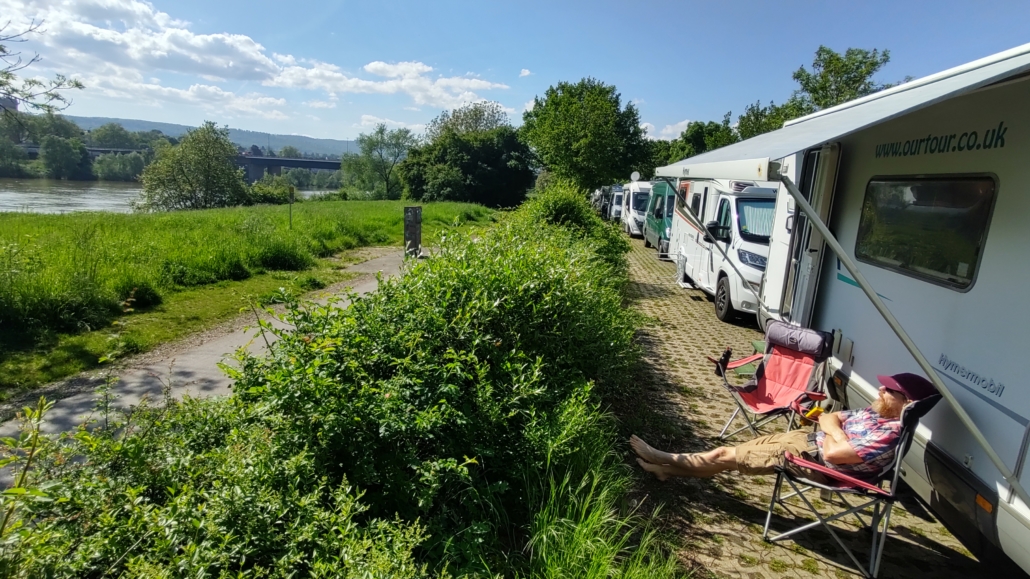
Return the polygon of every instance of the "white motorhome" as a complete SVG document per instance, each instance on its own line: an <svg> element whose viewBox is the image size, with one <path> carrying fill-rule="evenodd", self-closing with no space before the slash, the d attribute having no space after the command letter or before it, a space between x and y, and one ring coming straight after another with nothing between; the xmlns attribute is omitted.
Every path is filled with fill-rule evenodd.
<svg viewBox="0 0 1030 579"><path fill-rule="evenodd" d="M1003 553L1026 571L1030 571L1030 474L1026 465L1030 448L1030 387L1026 387L1024 352L1029 345L1030 309L1024 300L1030 284L1026 253L1030 245L1030 195L1024 190L1030 176L1030 44L791 121L781 129L656 170L666 178L779 180L770 254L761 290L762 317L835 332L830 396L852 409L866 406L876 397L877 375L910 371L929 376L946 399L922 420L901 473L928 508L980 559L996 567Z"/></svg>
<svg viewBox="0 0 1030 579"><path fill-rule="evenodd" d="M643 233L643 226L651 189L650 181L634 181L623 186L623 200L621 214L621 220L624 231L632 237L641 237Z"/></svg>
<svg viewBox="0 0 1030 579"><path fill-rule="evenodd" d="M621 221L623 201L623 188L619 185L611 186L611 201L609 207L609 213L606 217L612 221Z"/></svg>
<svg viewBox="0 0 1030 579"><path fill-rule="evenodd" d="M678 196L670 233L670 252L677 265L678 283L689 283L713 296L717 318L728 322L738 312L758 314L758 302L756 296L767 260L769 239L772 230L776 188L760 187L749 181L711 180L694 180L684 196ZM695 224L703 224L704 228L698 228Z"/></svg>

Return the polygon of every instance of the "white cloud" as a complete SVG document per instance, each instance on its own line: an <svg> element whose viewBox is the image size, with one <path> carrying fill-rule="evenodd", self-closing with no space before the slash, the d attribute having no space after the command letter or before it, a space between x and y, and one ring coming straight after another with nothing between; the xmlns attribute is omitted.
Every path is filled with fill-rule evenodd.
<svg viewBox="0 0 1030 579"><path fill-rule="evenodd" d="M336 102L328 101L313 100L303 103L307 106L311 108L322 109L331 109L336 107Z"/></svg>
<svg viewBox="0 0 1030 579"><path fill-rule="evenodd" d="M677 139L691 121L689 120L684 120L677 123L666 125L656 133L656 126L648 122L642 123L640 126L645 129L648 138L655 139L668 140Z"/></svg>
<svg viewBox="0 0 1030 579"><path fill-rule="evenodd" d="M644 122L639 125L644 131L646 138L651 139L655 139L654 132L656 127L652 123Z"/></svg>
<svg viewBox="0 0 1030 579"><path fill-rule="evenodd" d="M359 124L354 125L355 127L368 128L373 127L379 124L384 124L389 127L400 128L408 128L416 132L424 131L426 124L411 124L371 115L363 114Z"/></svg>
<svg viewBox="0 0 1030 579"><path fill-rule="evenodd" d="M529 111L534 109L536 100L535 98L531 99L525 103L523 107L523 111Z"/></svg>
<svg viewBox="0 0 1030 579"><path fill-rule="evenodd" d="M271 53L250 36L226 33L193 33L188 22L175 18L143 0L0 0L0 13L11 19L12 30L23 28L32 21L45 21L46 34L32 37L33 45L44 57L38 68L74 75L86 82L88 94L95 92L116 98L137 99L159 105L162 97L174 102L194 102L233 113L273 118L286 114L276 108L286 105L284 100L257 93L237 94L216 86L225 82L253 82L267 87L324 91L331 102L338 93L407 94L416 106L451 108L482 99L478 92L508 89L506 85L468 76L430 78L433 67L418 61L390 62L372 61L360 69L372 79L347 75L335 64L308 60L288 54ZM204 80L186 88L167 87L153 81L160 71ZM221 91L216 99L210 89Z"/></svg>
<svg viewBox="0 0 1030 579"><path fill-rule="evenodd" d="M520 78L524 77L529 76L533 73L528 69L521 69L519 76Z"/></svg>
<svg viewBox="0 0 1030 579"><path fill-rule="evenodd" d="M412 106L403 107L405 111L406 110L418 112L421 111L421 108Z"/></svg>
<svg viewBox="0 0 1030 579"><path fill-rule="evenodd" d="M635 98L628 101L633 105L638 107L646 102L643 98Z"/></svg>

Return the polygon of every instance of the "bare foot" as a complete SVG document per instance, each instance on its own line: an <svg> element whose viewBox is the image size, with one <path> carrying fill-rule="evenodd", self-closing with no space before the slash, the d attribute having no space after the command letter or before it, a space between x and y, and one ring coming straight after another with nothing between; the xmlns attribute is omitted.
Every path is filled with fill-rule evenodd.
<svg viewBox="0 0 1030 579"><path fill-rule="evenodd" d="M664 466L650 463L638 458L636 460L641 467L655 476L659 481L667 481L668 475L665 471Z"/></svg>
<svg viewBox="0 0 1030 579"><path fill-rule="evenodd" d="M664 457L660 456L658 451L652 447L635 435L632 435L630 439L630 444L635 453L646 462L657 464L663 464L668 462Z"/></svg>

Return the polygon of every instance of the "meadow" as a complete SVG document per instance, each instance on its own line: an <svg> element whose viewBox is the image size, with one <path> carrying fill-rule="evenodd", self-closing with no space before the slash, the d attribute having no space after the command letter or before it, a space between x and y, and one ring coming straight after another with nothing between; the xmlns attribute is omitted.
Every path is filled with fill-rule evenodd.
<svg viewBox="0 0 1030 579"><path fill-rule="evenodd" d="M354 247L401 244L403 233L403 206L411 204L399 201L329 201L294 205L291 229L288 206L261 206L149 214L82 213L59 215L0 213L0 351L0 389L26 388L90 367L104 352L108 334L95 334L128 315L163 313L165 326L182 317L182 330L196 330L239 309L239 294L261 295L283 284L294 290L315 289L341 279L324 259ZM439 203L423 205L423 233L426 238L456 222L485 222L493 212L472 204ZM162 340L157 323L150 335L122 341L115 349L142 351ZM281 272L307 272L291 275L285 284ZM195 319L199 312L209 319Z"/></svg>
<svg viewBox="0 0 1030 579"><path fill-rule="evenodd" d="M633 396L632 369L639 361L635 314L623 307L628 244L617 230L593 215L581 191L557 184L487 230L448 232L431 259L408 263L406 275L382 282L378 290L344 307L289 302L284 317L291 329L281 330L266 356L238 353L232 398L173 400L120 415L106 407L113 389L99 391L95 421L68 438L52 439L37 434L45 401L28 413L23 437L7 440L18 489L0 495L0 568L9 576L234 577L477 577L666 579L683 575L647 519L622 504L631 478L615 449L614 419L601 410L608 396Z"/></svg>

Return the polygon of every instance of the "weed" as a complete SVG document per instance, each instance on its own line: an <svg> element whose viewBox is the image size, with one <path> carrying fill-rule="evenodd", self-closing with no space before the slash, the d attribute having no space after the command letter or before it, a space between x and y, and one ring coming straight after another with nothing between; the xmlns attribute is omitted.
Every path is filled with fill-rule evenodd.
<svg viewBox="0 0 1030 579"><path fill-rule="evenodd" d="M791 568L791 564L789 562L779 559L774 558L767 564L768 568L773 571L779 573L785 572Z"/></svg>
<svg viewBox="0 0 1030 579"><path fill-rule="evenodd" d="M820 574L820 570L818 564L816 560L811 558L805 558L802 562L800 566L801 569L810 573L816 575Z"/></svg>
<svg viewBox="0 0 1030 579"><path fill-rule="evenodd" d="M759 559L753 556L745 554L740 554L739 559L742 566L747 567L753 567L759 563Z"/></svg>

